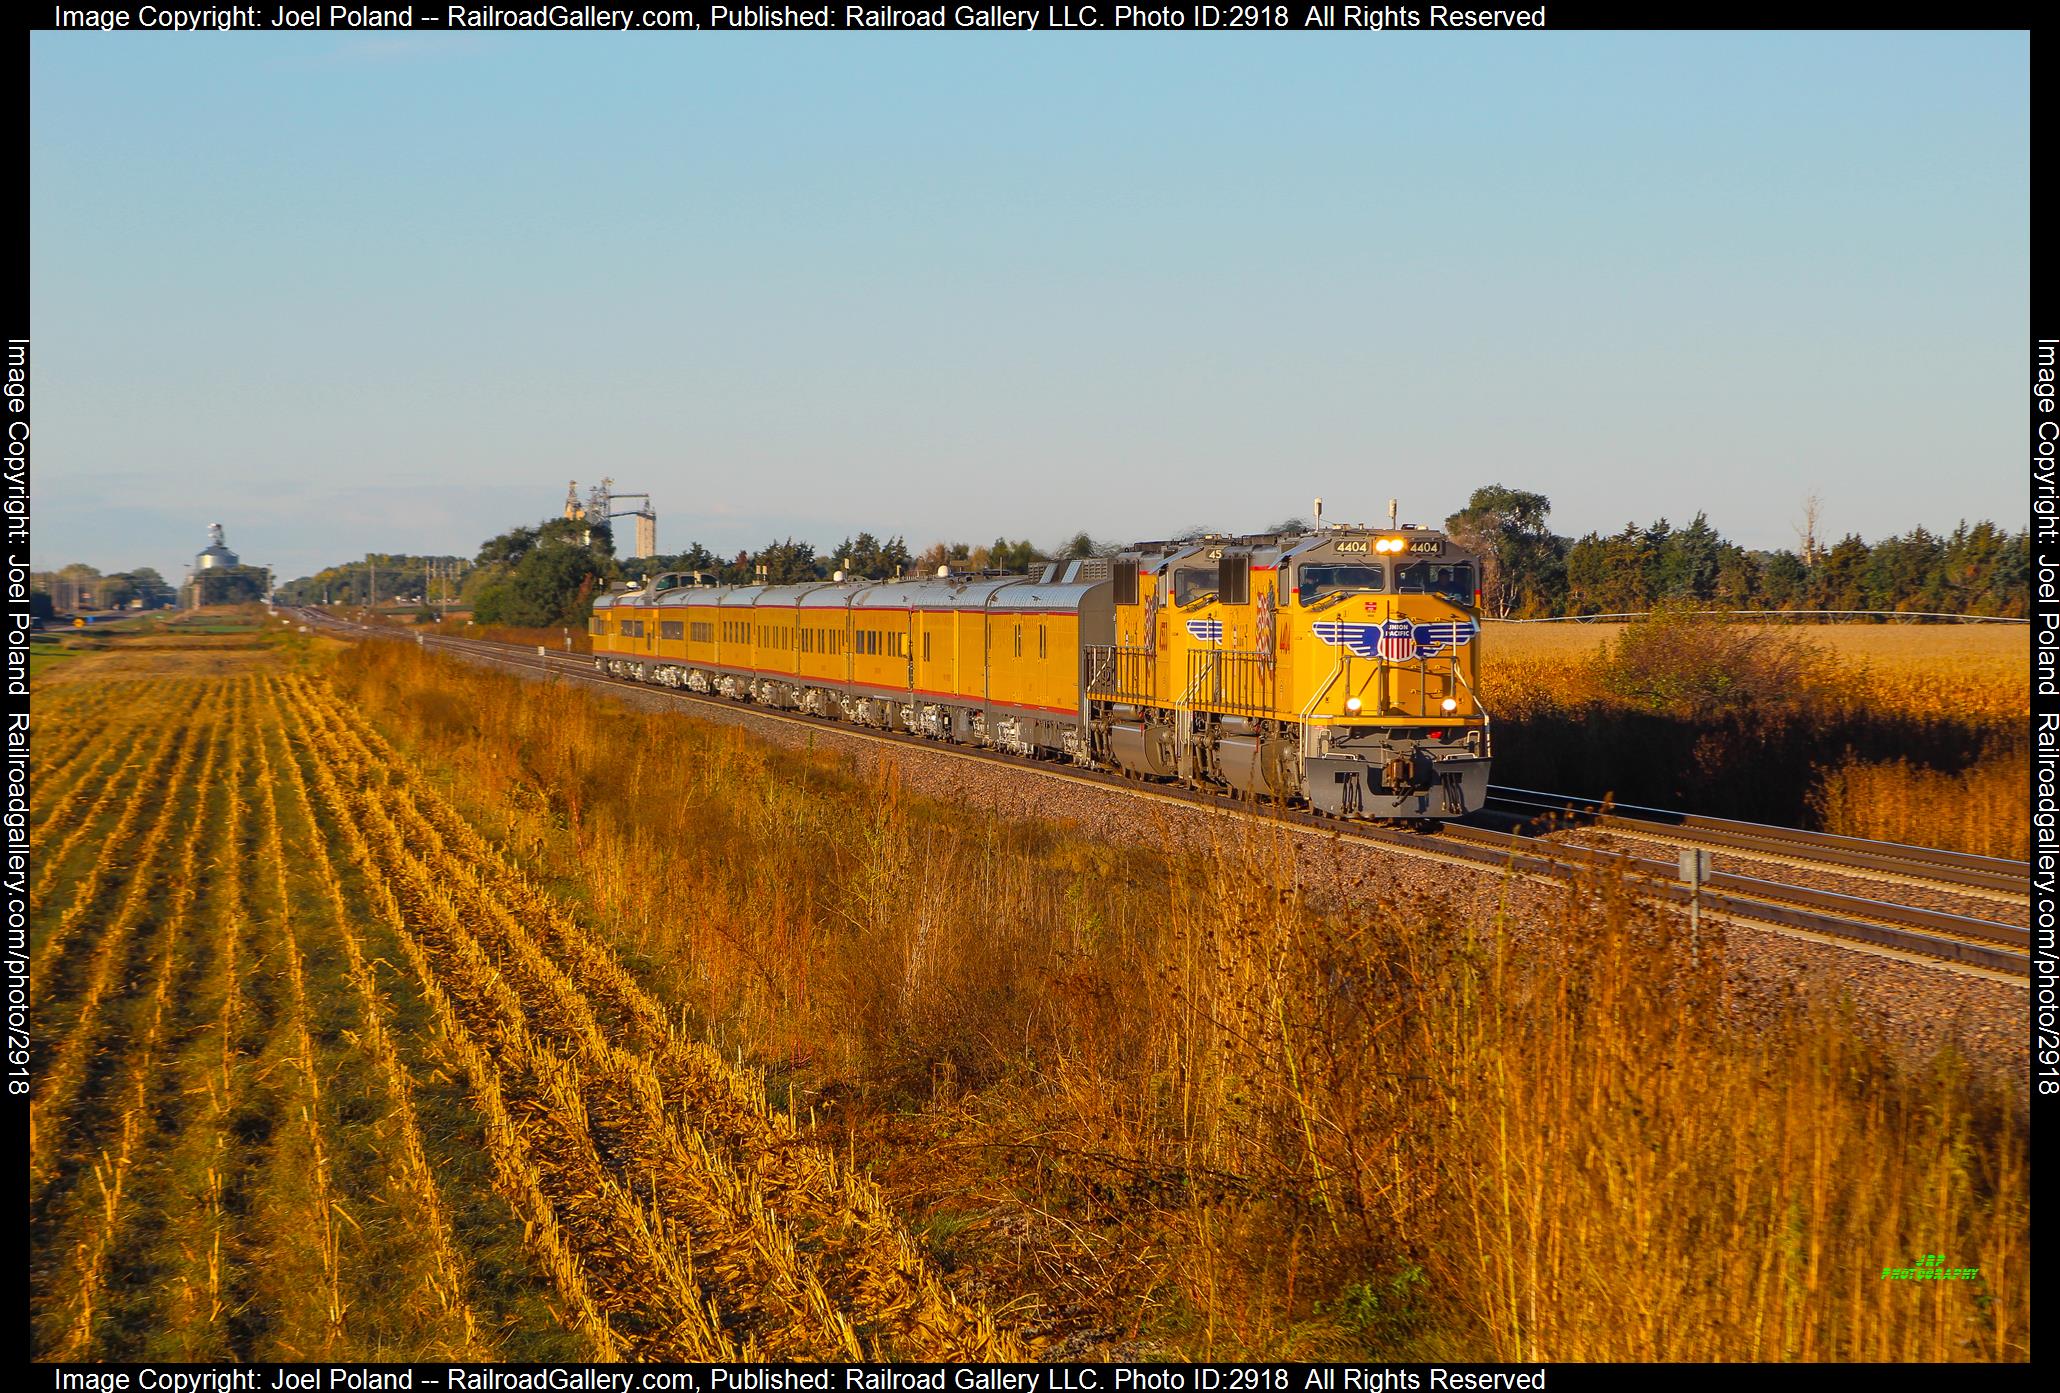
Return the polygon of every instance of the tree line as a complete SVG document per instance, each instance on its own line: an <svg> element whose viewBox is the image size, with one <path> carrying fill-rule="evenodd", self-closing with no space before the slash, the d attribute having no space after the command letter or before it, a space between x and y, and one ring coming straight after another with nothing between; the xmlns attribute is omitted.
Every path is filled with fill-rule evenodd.
<svg viewBox="0 0 2060 1393"><path fill-rule="evenodd" d="M1796 550L1748 550L1721 537L1700 512L1682 528L1665 521L1572 538L1553 533L1547 496L1497 484L1475 489L1466 507L1446 520L1446 531L1482 557L1484 605L1494 616L1516 618L1638 612L1669 604L1752 610L1870 610L2016 616L2028 614L2030 565L2029 531L2010 533L1985 520L1939 534L1920 528L1870 544L1853 534L1828 544L1818 539L1813 502ZM877 579L931 574L946 564L956 571L1019 573L1048 560L1110 555L1120 548L1081 532L1050 548L1003 536L986 545L941 542L914 554L903 537L860 532L827 549L789 537L724 555L697 542L676 553L644 558L616 558L612 529L574 519L554 518L495 535L471 558L380 554L335 566L280 587L288 603L419 604L427 615L446 602L468 609L477 622L535 627L585 624L593 595L618 582L640 583L670 571L718 584L791 584L847 577ZM1289 534L1307 529L1304 520L1290 517L1269 530ZM1193 526L1175 540L1207 535Z"/></svg>
<svg viewBox="0 0 2060 1393"><path fill-rule="evenodd" d="M373 553L364 558L337 564L280 585L277 592L285 603L301 605L343 604L360 605L401 603L429 606L465 604L463 584L475 568L474 560L463 557Z"/></svg>
<svg viewBox="0 0 2060 1393"><path fill-rule="evenodd" d="M902 536L882 538L864 530L829 549L790 537L724 556L697 542L677 553L643 558L616 558L612 527L559 517L513 528L486 541L472 559L375 553L281 585L281 599L292 604L418 605L427 619L446 601L468 610L477 623L533 627L584 625L593 595L618 582L641 583L667 572L687 574L711 584L791 584L830 579L838 573L869 580L928 574L945 565L959 571L1020 572L1049 559L1111 554L1116 549L1082 532L1049 551L1025 539L996 538L992 544L940 543L913 554Z"/></svg>
<svg viewBox="0 0 2060 1393"><path fill-rule="evenodd" d="M1724 539L1699 511L1688 525L1629 523L1619 532L1570 538L1552 533L1546 496L1497 484L1475 490L1466 508L1446 519L1446 532L1483 557L1483 605L1497 617L1516 618L1643 612L1665 604L1741 610L1860 610L2024 617L2028 614L2031 562L2029 530L2012 533L1988 521L1960 522L1947 534L1920 527L1870 544L1852 533L1831 544L1818 537L1816 500L1807 501L1797 549L1749 550Z"/></svg>
<svg viewBox="0 0 2060 1393"><path fill-rule="evenodd" d="M740 551L724 559L698 543L681 553L622 561L623 578L637 581L669 572L699 575L707 581L728 584L792 584L829 579L840 572L851 578L886 579L912 575L931 575L947 564L955 571L1018 573L1050 560L1112 554L1116 548L1080 532L1054 548L1042 548L1027 539L996 538L990 545L938 542L920 553L912 553L901 535L882 540L865 530L821 552L811 543L790 538L772 542L755 552Z"/></svg>
<svg viewBox="0 0 2060 1393"><path fill-rule="evenodd" d="M53 571L31 572L31 594L33 613L46 619L59 610L107 610L169 607L177 602L177 591L151 566L103 575L96 567L76 562Z"/></svg>

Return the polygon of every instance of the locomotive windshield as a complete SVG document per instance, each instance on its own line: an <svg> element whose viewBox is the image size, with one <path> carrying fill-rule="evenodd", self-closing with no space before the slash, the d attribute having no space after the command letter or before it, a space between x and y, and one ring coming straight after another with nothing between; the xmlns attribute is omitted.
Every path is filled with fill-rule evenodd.
<svg viewBox="0 0 2060 1393"><path fill-rule="evenodd" d="M1177 567L1174 574L1174 600L1177 605L1184 605L1218 589L1218 570L1216 566L1204 567Z"/></svg>
<svg viewBox="0 0 2060 1393"><path fill-rule="evenodd" d="M1468 563L1446 564L1423 561L1400 565L1397 569L1396 586L1399 593L1435 594L1462 606L1471 606L1474 599L1473 567Z"/></svg>
<svg viewBox="0 0 2060 1393"><path fill-rule="evenodd" d="M1379 593L1386 589L1385 569L1382 565L1356 564L1352 565L1302 565L1297 572L1298 601L1305 606L1326 595L1342 593Z"/></svg>

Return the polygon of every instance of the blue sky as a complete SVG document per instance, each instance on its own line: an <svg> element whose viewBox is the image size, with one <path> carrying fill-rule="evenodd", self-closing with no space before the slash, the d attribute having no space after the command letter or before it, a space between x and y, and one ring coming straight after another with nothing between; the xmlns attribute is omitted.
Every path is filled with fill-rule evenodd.
<svg viewBox="0 0 2060 1393"><path fill-rule="evenodd" d="M1546 492L1566 534L1697 512L1746 545L1792 545L1805 493L1821 493L1827 528L1870 536L1980 517L2024 525L2023 347L2028 337L2028 40L2023 34L98 35L38 33L30 44L36 564L154 565L174 579L218 519L243 557L292 576L372 550L470 553L485 536L556 511L570 478L654 493L661 546L752 547L789 534L828 545L856 529L933 539L1160 537L1185 526L1259 527L1325 498L1328 518L1440 520L1487 481Z"/></svg>

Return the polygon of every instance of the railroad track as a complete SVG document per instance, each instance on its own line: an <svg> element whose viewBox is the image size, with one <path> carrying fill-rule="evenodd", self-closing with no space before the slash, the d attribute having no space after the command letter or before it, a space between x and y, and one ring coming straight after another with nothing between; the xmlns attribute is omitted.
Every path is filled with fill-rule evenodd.
<svg viewBox="0 0 2060 1393"><path fill-rule="evenodd" d="M1620 871L1655 899L1686 905L1695 895L1703 913L1898 955L1932 959L2006 977L2029 977L2029 932L2026 928L1909 905L1728 873L1713 874L1698 894L1678 881L1676 863L1611 850L1565 846L1527 833L1452 823L1435 834L1345 822L1297 809L1272 807L1266 815L1308 830L1381 845L1413 855L1560 881L1570 872ZM1117 774L1025 759L896 732L887 732L622 678L596 670L592 657L473 639L416 634L415 641L509 670L669 697L687 706L708 706L890 746L899 745L1070 782L1094 784L1121 794L1250 813L1252 805L1229 796L1173 785L1147 784ZM304 610L295 612L330 632L403 641L412 636ZM1519 796L1545 799L1551 796L1506 789ZM1950 859L1956 853L1912 849ZM1927 878L1905 867L1903 874Z"/></svg>
<svg viewBox="0 0 2060 1393"><path fill-rule="evenodd" d="M2025 862L1666 810L1579 796L1497 786L1490 786L1489 805L1531 823L1589 826L1657 841L1735 851L1748 856L1809 866L1891 875L1959 890L1971 889L2028 902L2030 868Z"/></svg>

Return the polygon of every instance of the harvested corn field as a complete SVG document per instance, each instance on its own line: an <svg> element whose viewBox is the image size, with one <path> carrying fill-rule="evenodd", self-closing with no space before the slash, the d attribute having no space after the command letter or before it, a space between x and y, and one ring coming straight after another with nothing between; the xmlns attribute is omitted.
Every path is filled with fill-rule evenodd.
<svg viewBox="0 0 2060 1393"><path fill-rule="evenodd" d="M800 1136L757 1077L688 1035L573 912L490 844L321 679L254 651L207 675L87 674L37 695L32 954L40 1049L30 1137L32 1356L43 1359L627 1358L1010 1359L1025 1352L987 1316L946 1292L867 1178Z"/></svg>
<svg viewBox="0 0 2060 1393"><path fill-rule="evenodd" d="M1183 1358L2020 1359L2028 1355L2028 1125L2014 1045L2022 990L1805 957L1761 967L1755 940L1701 942L1619 880L1534 887L1302 845L1257 823L1143 822L1121 792L1068 805L1071 826L986 810L924 750L857 765L807 730L778 745L681 710L644 711L576 685L535 686L393 642L334 647L289 633L205 670L118 650L79 657L36 696L34 995L39 1032L30 1152L34 1354L133 1359ZM1938 1251L1981 1271L1981 1282L1919 1289L1878 1276L1892 1256ZM982 795L1050 806L1041 775L981 764ZM1906 992L1933 1031L1907 1033Z"/></svg>

